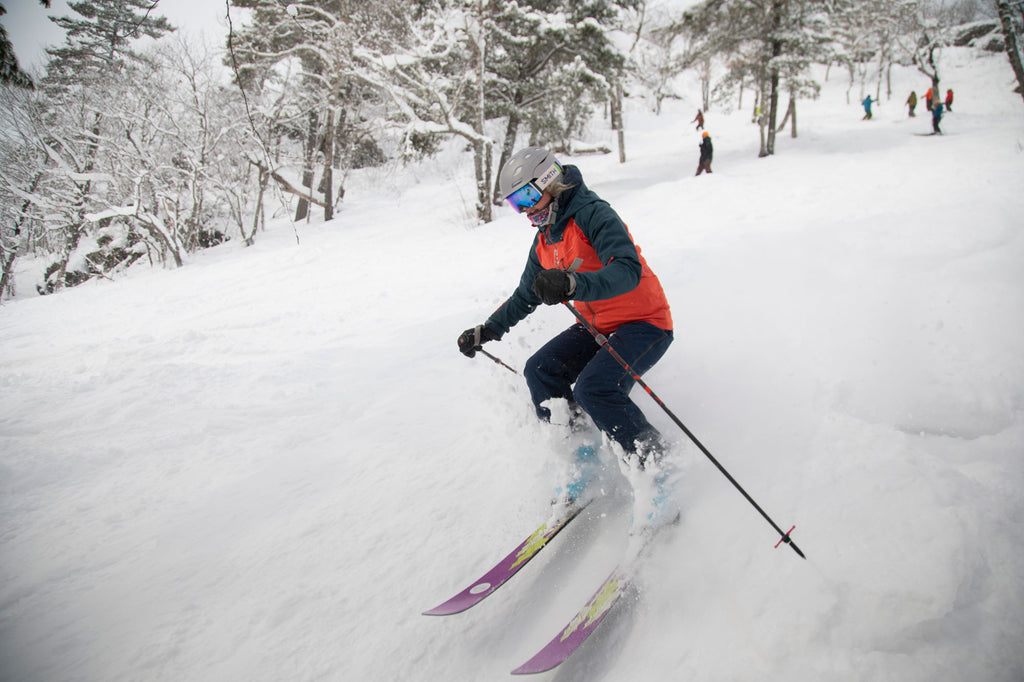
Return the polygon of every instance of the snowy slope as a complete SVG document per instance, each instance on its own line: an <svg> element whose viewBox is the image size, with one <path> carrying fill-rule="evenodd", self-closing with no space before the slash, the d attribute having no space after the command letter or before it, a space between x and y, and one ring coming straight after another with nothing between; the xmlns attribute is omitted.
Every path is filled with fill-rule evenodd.
<svg viewBox="0 0 1024 682"><path fill-rule="evenodd" d="M447 157L407 170L369 172L349 188L340 218L331 224L279 225L247 250L233 243L200 254L178 271L148 271L42 298L25 295L0 309L0 380L6 399L0 422L0 681L241 680L500 680L552 636L610 570L624 544L630 491L612 471L602 500L508 585L471 612L442 619L418 615L465 586L542 520L558 465L558 434L534 422L521 378L487 361L458 355L454 338L501 303L519 278L531 231L511 213L482 228L468 228L471 159ZM777 156L759 161L748 113L708 112L716 148L715 175L695 178L698 138L689 126L696 101L671 104L659 119L633 106L625 166L610 156L573 158L589 183L621 213L670 294L677 340L647 381L782 526L792 525L807 562L773 545L778 537L645 396L636 399L666 433L680 436L682 522L656 546L628 600L569 663L544 677L554 680L1018 681L1024 678L1024 502L1024 234L1024 111L1005 58L947 52L957 104L942 138L914 136L930 127L924 116L908 121L899 101L928 84L911 70L896 73L894 97L867 123L836 81L818 102L801 104L799 139L780 134ZM542 341L571 323L566 310L542 309L488 349L518 367Z"/></svg>

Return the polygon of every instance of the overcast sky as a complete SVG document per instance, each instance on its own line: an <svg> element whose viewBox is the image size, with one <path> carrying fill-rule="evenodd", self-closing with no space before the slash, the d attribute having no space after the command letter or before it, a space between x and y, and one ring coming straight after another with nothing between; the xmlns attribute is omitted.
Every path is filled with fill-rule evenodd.
<svg viewBox="0 0 1024 682"><path fill-rule="evenodd" d="M70 14L66 0L52 0L50 9L46 9L36 0L0 0L8 12L0 19L14 45L19 62L23 68L32 69L41 65L45 56L44 50L47 46L60 43L63 39L63 31L47 18L49 15L62 16ZM197 36L204 35L219 42L221 36L226 34L225 0L158 0L155 13L166 16L175 27ZM236 9L232 11L233 20L240 21L242 11Z"/></svg>

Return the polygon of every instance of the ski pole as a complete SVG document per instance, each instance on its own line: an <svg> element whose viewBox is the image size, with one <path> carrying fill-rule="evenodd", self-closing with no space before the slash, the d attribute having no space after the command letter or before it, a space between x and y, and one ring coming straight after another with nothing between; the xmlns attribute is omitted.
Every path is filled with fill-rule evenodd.
<svg viewBox="0 0 1024 682"><path fill-rule="evenodd" d="M484 350L479 346L475 347L475 351L481 353L485 356L501 366L504 367L513 373L518 375L518 372L513 368L495 356Z"/></svg>
<svg viewBox="0 0 1024 682"><path fill-rule="evenodd" d="M776 546L783 543L790 545L795 552L802 558L807 559L803 553L789 535L795 530L795 526L787 532L783 532L780 528L701 442L652 390L611 345L608 338L597 330L576 308L566 301L562 302L590 333L601 347L607 349L609 353L651 397L686 435L744 497L750 503L781 537Z"/></svg>

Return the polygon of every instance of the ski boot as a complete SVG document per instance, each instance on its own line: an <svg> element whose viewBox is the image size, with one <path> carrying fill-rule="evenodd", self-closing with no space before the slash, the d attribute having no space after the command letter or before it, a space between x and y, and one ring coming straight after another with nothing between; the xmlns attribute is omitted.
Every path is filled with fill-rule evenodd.
<svg viewBox="0 0 1024 682"><path fill-rule="evenodd" d="M629 458L627 475L633 487L634 504L629 535L645 535L649 536L666 527L678 523L681 517L681 511L675 496L675 489L677 478L675 467L657 450L653 456L645 457L641 452Z"/></svg>
<svg viewBox="0 0 1024 682"><path fill-rule="evenodd" d="M599 490L596 480L600 477L601 463L598 453L599 447L593 444L583 444L578 446L569 465L566 481L555 489L554 499L552 503L553 513L556 517L562 517L573 514L585 507L597 497Z"/></svg>

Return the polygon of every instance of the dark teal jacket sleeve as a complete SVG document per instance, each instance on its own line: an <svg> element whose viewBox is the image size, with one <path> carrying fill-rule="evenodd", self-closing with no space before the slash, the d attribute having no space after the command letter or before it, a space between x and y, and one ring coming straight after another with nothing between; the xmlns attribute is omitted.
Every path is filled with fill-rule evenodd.
<svg viewBox="0 0 1024 682"><path fill-rule="evenodd" d="M624 224L612 208L605 202L601 200L587 204L573 218L595 250L603 267L596 271L576 274L576 290L572 299L584 301L605 300L631 291L640 283L642 268L637 250Z"/></svg>
<svg viewBox="0 0 1024 682"><path fill-rule="evenodd" d="M532 284L537 274L543 269L536 254L536 237L530 250L528 259L518 286L511 296L486 320L485 325L501 335L508 332L510 328L533 312L542 301L532 292Z"/></svg>

